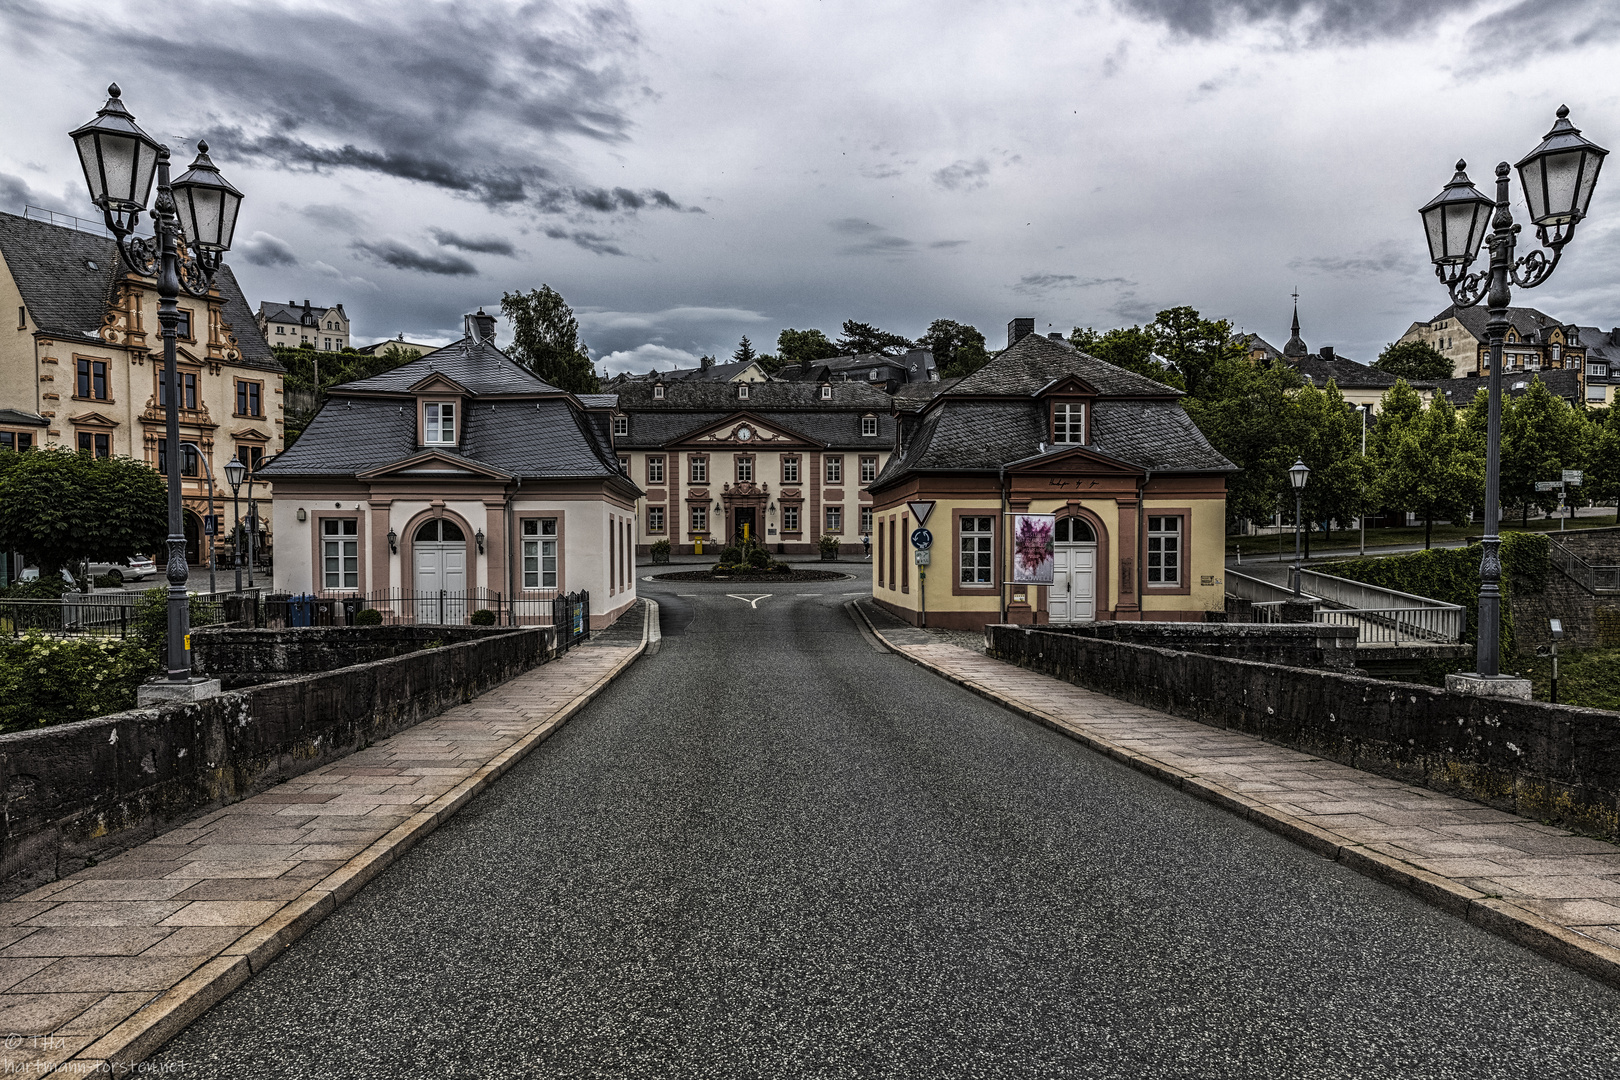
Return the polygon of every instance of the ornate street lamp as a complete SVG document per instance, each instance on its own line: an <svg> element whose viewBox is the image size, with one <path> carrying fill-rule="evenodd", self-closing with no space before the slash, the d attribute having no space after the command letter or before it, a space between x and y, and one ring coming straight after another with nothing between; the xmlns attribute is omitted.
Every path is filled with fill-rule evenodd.
<svg viewBox="0 0 1620 1080"><path fill-rule="evenodd" d="M1515 260L1514 253L1520 226L1514 224L1509 206L1509 165L1504 160L1496 168L1496 197L1492 201L1472 186L1459 160L1456 174L1446 188L1420 210L1437 275L1458 308L1468 308L1484 300L1489 304L1486 331L1490 349L1485 513L1475 677L1500 679L1500 600L1499 509L1502 347L1508 325L1511 285L1532 289L1548 279L1586 212L1606 150L1584 139L1568 119L1568 107L1559 106L1556 122L1541 143L1517 164L1530 217L1541 247ZM1489 268L1469 273L1483 239L1485 215L1492 210Z"/></svg>
<svg viewBox="0 0 1620 1080"><path fill-rule="evenodd" d="M1301 458L1297 459L1295 464L1289 469L1289 478L1296 497L1296 557L1292 575L1294 596L1299 599L1302 595L1301 583L1302 561L1302 493L1306 486L1310 471Z"/></svg>
<svg viewBox="0 0 1620 1080"><path fill-rule="evenodd" d="M242 589L242 570L241 549L242 537L239 498L239 489L247 470L245 464L238 458L232 457L223 468L233 493L233 518L234 522L233 541L233 560L235 571L235 591L240 596Z"/></svg>
<svg viewBox="0 0 1620 1080"><path fill-rule="evenodd" d="M103 210L105 225L114 235L122 259L134 274L155 279L159 299L158 316L163 341L169 521L167 576L169 582L167 680L171 685L187 683L191 677L186 548L181 517L183 453L179 433L180 390L176 364L177 299L181 291L196 297L206 297L232 239L242 195L222 179L200 142L198 156L186 173L171 184L169 176L169 151L140 129L122 102L119 86L112 84L107 102L91 122L71 132L93 203ZM151 193L155 173L157 198L150 212L154 232L150 238L133 235Z"/></svg>

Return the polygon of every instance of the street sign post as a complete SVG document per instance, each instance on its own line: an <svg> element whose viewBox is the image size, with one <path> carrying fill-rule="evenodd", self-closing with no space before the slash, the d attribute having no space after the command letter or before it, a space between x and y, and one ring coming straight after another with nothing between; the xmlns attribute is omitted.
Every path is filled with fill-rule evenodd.
<svg viewBox="0 0 1620 1080"><path fill-rule="evenodd" d="M919 526L924 525L935 506L935 501L912 501L907 503L907 507Z"/></svg>
<svg viewBox="0 0 1620 1080"><path fill-rule="evenodd" d="M1535 490L1538 492L1551 492L1558 489L1560 483L1556 482L1545 481L1545 482L1535 482Z"/></svg>
<svg viewBox="0 0 1620 1080"><path fill-rule="evenodd" d="M926 566L930 565L931 551L927 548L915 548L914 553L915 564L919 566Z"/></svg>
<svg viewBox="0 0 1620 1080"><path fill-rule="evenodd" d="M1562 482L1574 486L1581 486L1583 482L1584 474L1582 470L1562 470Z"/></svg>
<svg viewBox="0 0 1620 1080"><path fill-rule="evenodd" d="M917 549L927 549L931 547L933 538L931 532L925 528L918 528L912 531L910 538L912 546Z"/></svg>

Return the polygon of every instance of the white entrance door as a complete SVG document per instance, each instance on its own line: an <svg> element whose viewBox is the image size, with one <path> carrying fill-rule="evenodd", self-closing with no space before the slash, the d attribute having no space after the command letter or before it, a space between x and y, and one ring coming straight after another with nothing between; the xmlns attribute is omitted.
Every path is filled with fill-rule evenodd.
<svg viewBox="0 0 1620 1080"><path fill-rule="evenodd" d="M433 520L425 523L418 531L414 546L414 577L416 597L416 622L458 624L466 620L466 545L460 530L453 522Z"/></svg>
<svg viewBox="0 0 1620 1080"><path fill-rule="evenodd" d="M1048 613L1052 623L1092 622L1096 616L1095 588L1097 547L1094 532L1082 518L1066 518L1058 520L1054 548L1054 582L1048 593Z"/></svg>

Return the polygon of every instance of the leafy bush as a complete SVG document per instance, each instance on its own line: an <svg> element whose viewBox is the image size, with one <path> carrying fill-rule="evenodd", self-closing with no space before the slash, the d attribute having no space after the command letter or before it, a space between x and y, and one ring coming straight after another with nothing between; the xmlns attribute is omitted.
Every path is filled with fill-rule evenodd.
<svg viewBox="0 0 1620 1080"><path fill-rule="evenodd" d="M111 574L94 576L93 583L94 586L100 588L116 588L122 586L122 579Z"/></svg>
<svg viewBox="0 0 1620 1080"><path fill-rule="evenodd" d="M0 599L57 599L70 588L67 582L63 581L59 575L49 575L26 581L19 581L7 588L0 590Z"/></svg>
<svg viewBox="0 0 1620 1080"><path fill-rule="evenodd" d="M383 622L382 613L376 609L370 608L365 608L356 613L354 623L358 626L380 626Z"/></svg>
<svg viewBox="0 0 1620 1080"><path fill-rule="evenodd" d="M726 562L720 562L715 564L711 568L711 572L716 574L729 573L733 572L737 568L733 565Z"/></svg>
<svg viewBox="0 0 1620 1080"><path fill-rule="evenodd" d="M770 565L771 560L766 551L759 547L754 547L748 552L747 563L751 568L761 569Z"/></svg>
<svg viewBox="0 0 1620 1080"><path fill-rule="evenodd" d="M835 534L823 534L817 542L820 552L824 559L837 558L841 541L841 537Z"/></svg>
<svg viewBox="0 0 1620 1080"><path fill-rule="evenodd" d="M158 657L166 656L168 588L156 587L144 591L131 607L131 631L138 644ZM213 606L193 593L189 598L189 623L193 628L211 623L216 612Z"/></svg>
<svg viewBox="0 0 1620 1080"><path fill-rule="evenodd" d="M724 548L720 554L720 562L734 565L743 561L743 555L741 549L734 545L729 545Z"/></svg>
<svg viewBox="0 0 1620 1080"><path fill-rule="evenodd" d="M1434 549L1396 556L1357 558L1328 563L1320 567L1321 572L1462 606L1467 616L1466 639L1477 642L1479 571L1482 549L1475 543L1463 548ZM1518 587L1533 594L1543 591L1550 569L1548 537L1542 533L1503 533L1500 551L1503 565L1501 619L1502 648L1505 654L1512 655L1514 638L1511 595Z"/></svg>
<svg viewBox="0 0 1620 1080"><path fill-rule="evenodd" d="M671 553L671 542L667 539L660 539L651 545L650 553L654 563L667 563Z"/></svg>
<svg viewBox="0 0 1620 1080"><path fill-rule="evenodd" d="M136 706L136 688L157 670L156 656L135 642L83 637L62 639L30 631L20 638L0 639L0 733L70 722L130 709Z"/></svg>
<svg viewBox="0 0 1620 1080"><path fill-rule="evenodd" d="M493 626L496 622L496 616L494 611L486 609L482 609L472 613L469 619L470 625L481 626Z"/></svg>

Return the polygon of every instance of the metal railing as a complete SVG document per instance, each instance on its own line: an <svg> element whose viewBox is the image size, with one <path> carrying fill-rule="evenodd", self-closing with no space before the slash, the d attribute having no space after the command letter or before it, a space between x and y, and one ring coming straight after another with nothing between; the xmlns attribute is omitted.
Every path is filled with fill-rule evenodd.
<svg viewBox="0 0 1620 1080"><path fill-rule="evenodd" d="M1280 603L1293 597L1292 590L1284 586L1232 571L1229 566L1225 572L1225 591L1232 595L1249 601L1257 606L1269 603Z"/></svg>
<svg viewBox="0 0 1620 1080"><path fill-rule="evenodd" d="M1556 539L1549 535L1549 559L1553 567L1592 595L1605 594L1620 594L1620 566L1590 564Z"/></svg>
<svg viewBox="0 0 1620 1080"><path fill-rule="evenodd" d="M1326 625L1351 626L1358 630L1357 646L1374 645L1457 644L1461 636L1461 609L1448 610L1449 606L1397 607L1376 609L1318 608L1314 614L1314 622Z"/></svg>
<svg viewBox="0 0 1620 1080"><path fill-rule="evenodd" d="M582 590L557 597L552 606L557 652L562 652L589 637L590 629L590 602L588 592Z"/></svg>
<svg viewBox="0 0 1620 1080"><path fill-rule="evenodd" d="M553 590L526 591L514 600L484 588L468 590L434 590L416 591L391 589L368 592L324 592L304 594L273 594L263 599L256 622L260 627L286 627L358 625L361 611L377 610L383 625L476 625L474 615L485 610L491 613L487 626L555 626L560 649L589 636L590 608L588 591L561 594Z"/></svg>
<svg viewBox="0 0 1620 1080"><path fill-rule="evenodd" d="M0 633L18 636L31 629L57 636L87 634L124 638L140 629L136 604L146 594L142 592L64 593L60 599L0 599ZM196 627L216 625L236 620L232 610L233 593L189 593L190 624ZM164 629L160 626L155 629L160 637Z"/></svg>
<svg viewBox="0 0 1620 1080"><path fill-rule="evenodd" d="M1466 613L1461 606L1305 569L1301 573L1302 598L1316 605L1312 621L1323 624L1355 626L1360 630L1358 645L1375 645L1461 642L1466 626ZM1257 623L1280 623L1280 607L1294 596L1289 588L1228 570L1225 575L1226 592L1250 602Z"/></svg>

